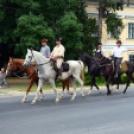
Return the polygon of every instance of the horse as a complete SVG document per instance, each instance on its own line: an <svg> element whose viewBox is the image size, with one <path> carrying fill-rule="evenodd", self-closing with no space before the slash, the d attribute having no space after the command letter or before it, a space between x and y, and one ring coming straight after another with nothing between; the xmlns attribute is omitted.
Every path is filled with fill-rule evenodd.
<svg viewBox="0 0 134 134"><path fill-rule="evenodd" d="M117 91L116 89L117 93L119 89L119 84L122 83L123 84L122 80L121 79L121 75L125 73L127 76L127 81L126 86L123 92L123 94L125 94L128 87L130 83L131 80L134 84L134 79L132 75L133 75L134 69L134 63L127 61L126 62L128 69L129 70L123 71L119 71L119 75L117 79L115 80L113 75L112 81L113 80L112 82L114 83L112 83L113 85L116 80L117 82ZM110 61L108 57L107 59L104 55L102 59L102 56L101 51L100 53L96 53L95 51L95 59L100 62L101 65L107 64L111 64L110 63L112 64L111 60ZM102 60L99 60L100 59Z"/></svg>
<svg viewBox="0 0 134 134"><path fill-rule="evenodd" d="M94 58L90 56L86 53L85 53L81 55L80 58L83 62L85 64L88 66L88 72L91 77L91 88L89 90L88 95L92 94L91 93L91 91L94 85L100 92L101 94L101 91L98 86L97 86L95 81L95 77L104 76L106 81L107 91L107 95L110 95L111 93L109 86L111 80L113 75L113 66L110 62L109 60L108 60L106 65L100 65L100 63Z"/></svg>
<svg viewBox="0 0 134 134"><path fill-rule="evenodd" d="M35 62L36 67L38 70L38 76L39 78L37 91L35 96L32 102L32 104L35 104L37 99L38 99L38 94L43 85L44 81L45 80L49 80L50 83L56 95L56 102L59 102L63 96L63 91L61 96L59 96L57 91L56 88L55 82L56 74L57 74L52 65L52 63L50 59L45 57L40 53L36 51L28 49L27 52L24 63L24 67L28 67L31 63L31 62ZM71 82L73 86L73 94L71 98L71 101L75 100L76 94L76 88L75 79L80 83L81 87L81 94L83 98L85 96L83 92L84 70L84 66L82 62L83 61L76 61L72 60L65 62L68 63L70 68L68 72L62 72L63 81L69 77ZM44 98L44 96L42 93L42 98Z"/></svg>
<svg viewBox="0 0 134 134"><path fill-rule="evenodd" d="M109 90L109 85L112 80L113 80L114 74L114 70L113 63L108 58L104 57L103 60L103 61L96 60L96 58L92 58L92 57L85 53L85 55L84 53L81 57L81 59L86 65L87 63L89 75L92 75L93 73L91 87L91 90L94 84L98 90L99 89L96 84L95 81L95 77L102 76L104 76L106 81L107 91L108 89L107 95L110 95L111 93L110 88ZM125 89L123 90L123 94L125 94L127 89L129 85L131 80L134 82L134 80L132 76L132 75L134 71L134 64L130 62L126 62L128 69L128 70L121 72L120 72L121 74L119 76L124 73L126 73L127 77L127 83ZM118 77L117 82L119 88L119 82L120 78ZM102 74L99 73L103 72L102 73ZM89 93L90 95L90 90Z"/></svg>
<svg viewBox="0 0 134 134"><path fill-rule="evenodd" d="M21 102L24 103L25 103L29 92L30 92L31 88L35 82L36 85L38 85L38 77L37 72L35 68L35 66L29 66L28 68L24 68L23 63L24 63L24 59L20 59L11 57L9 57L9 60L7 65L6 74L8 76L14 75L18 77L20 77L13 72L17 71L19 69L20 71L18 72L22 72L22 71L26 73L27 74L29 79L30 79L28 86L26 90L26 92ZM74 94L70 91L69 90L69 84L70 82L69 77L68 79L61 81L62 83L62 88L64 93L64 91L67 86L67 90L70 95ZM42 93L42 89L40 89L41 94ZM43 98L40 98L41 101Z"/></svg>

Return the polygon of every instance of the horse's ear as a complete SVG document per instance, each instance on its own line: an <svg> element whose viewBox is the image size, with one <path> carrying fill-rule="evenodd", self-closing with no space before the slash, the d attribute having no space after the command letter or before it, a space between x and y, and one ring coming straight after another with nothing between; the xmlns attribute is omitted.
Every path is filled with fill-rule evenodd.
<svg viewBox="0 0 134 134"><path fill-rule="evenodd" d="M8 57L10 58L8 59L13 61L13 57Z"/></svg>
<svg viewBox="0 0 134 134"><path fill-rule="evenodd" d="M13 60L15 59L12 57L11 57L13 62Z"/></svg>

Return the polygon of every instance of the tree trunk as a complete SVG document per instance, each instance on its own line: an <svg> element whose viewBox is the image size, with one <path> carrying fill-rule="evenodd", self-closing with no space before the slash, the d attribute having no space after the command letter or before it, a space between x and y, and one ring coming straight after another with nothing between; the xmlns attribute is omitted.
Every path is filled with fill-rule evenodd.
<svg viewBox="0 0 134 134"><path fill-rule="evenodd" d="M98 17L98 34L99 40L101 43L102 31L102 27L103 13L103 9L102 2L103 1L99 0L99 8L98 12L99 10Z"/></svg>

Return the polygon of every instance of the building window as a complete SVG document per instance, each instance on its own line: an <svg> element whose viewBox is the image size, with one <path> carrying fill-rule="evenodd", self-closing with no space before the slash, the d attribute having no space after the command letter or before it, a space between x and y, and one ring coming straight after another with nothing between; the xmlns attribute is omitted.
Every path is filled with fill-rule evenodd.
<svg viewBox="0 0 134 134"><path fill-rule="evenodd" d="M108 35L110 39L116 39L112 33L110 32L109 31L109 35ZM116 33L118 33L119 29L120 31L119 27L113 32ZM119 36L118 38L120 38ZM115 35L116 35L117 34L115 34Z"/></svg>
<svg viewBox="0 0 134 134"><path fill-rule="evenodd" d="M128 23L128 38L130 39L134 39L134 23Z"/></svg>
<svg viewBox="0 0 134 134"><path fill-rule="evenodd" d="M112 33L110 31L109 33L109 37L110 39L114 39L114 37Z"/></svg>
<svg viewBox="0 0 134 134"><path fill-rule="evenodd" d="M129 57L129 61L134 63L134 54L130 54Z"/></svg>

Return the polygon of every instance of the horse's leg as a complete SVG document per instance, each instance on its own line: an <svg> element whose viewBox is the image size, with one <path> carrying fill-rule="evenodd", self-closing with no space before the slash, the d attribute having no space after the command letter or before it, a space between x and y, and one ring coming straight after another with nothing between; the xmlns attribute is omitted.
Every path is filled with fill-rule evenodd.
<svg viewBox="0 0 134 134"><path fill-rule="evenodd" d="M85 97L84 93L83 92L83 82L79 76L74 76L79 83L80 83L81 89L81 96L84 97Z"/></svg>
<svg viewBox="0 0 134 134"><path fill-rule="evenodd" d="M131 74L126 73L128 78L127 79L127 83L125 88L122 94L125 94L128 87L130 83L131 78Z"/></svg>
<svg viewBox="0 0 134 134"><path fill-rule="evenodd" d="M110 95L111 93L109 86L111 80L111 76L109 76L106 83L107 89L107 95Z"/></svg>
<svg viewBox="0 0 134 134"><path fill-rule="evenodd" d="M31 78L27 89L26 92L26 93L23 98L21 102L24 103L25 103L27 96L31 88L35 81L35 79L33 78Z"/></svg>
<svg viewBox="0 0 134 134"><path fill-rule="evenodd" d="M94 78L94 86L95 86L97 90L99 90L100 95L101 93L101 89L97 86L96 81Z"/></svg>
<svg viewBox="0 0 134 134"><path fill-rule="evenodd" d="M42 88L41 87L40 92L41 96L39 100L39 101L43 101L44 97L44 96ZM38 78L36 78L35 82L38 87Z"/></svg>
<svg viewBox="0 0 134 134"><path fill-rule="evenodd" d="M67 80L63 80L61 81L62 83L62 89L63 89L61 94L62 95L58 97L61 99L62 99L64 95L64 91L66 86L66 82L65 81Z"/></svg>
<svg viewBox="0 0 134 134"><path fill-rule="evenodd" d="M73 86L73 91L74 89L73 94L70 101L71 101L75 100L76 94L76 85L75 81L73 77L71 77L70 80Z"/></svg>
<svg viewBox="0 0 134 134"><path fill-rule="evenodd" d="M119 92L119 87L120 81L121 77L120 79L121 76L117 77L116 81L117 79L117 83L116 92Z"/></svg>
<svg viewBox="0 0 134 134"><path fill-rule="evenodd" d="M66 83L68 94L73 95L73 92L69 90L70 78L68 78L67 80L66 78Z"/></svg>
<svg viewBox="0 0 134 134"><path fill-rule="evenodd" d="M58 97L58 93L56 89L55 81L53 79L49 79L49 81L56 95L56 99L55 102L59 102L60 100L59 95Z"/></svg>
<svg viewBox="0 0 134 134"><path fill-rule="evenodd" d="M43 85L44 81L43 79L39 79L38 82L38 86L36 94L31 104L35 104L38 98L38 96L39 92Z"/></svg>
<svg viewBox="0 0 134 134"><path fill-rule="evenodd" d="M91 83L90 88L87 95L90 95L93 88L94 83L93 85L95 77L91 77Z"/></svg>

